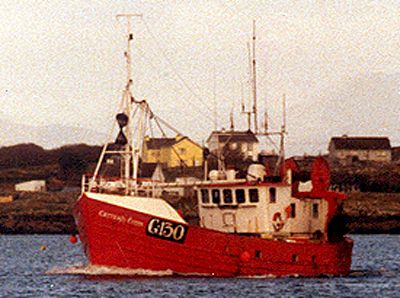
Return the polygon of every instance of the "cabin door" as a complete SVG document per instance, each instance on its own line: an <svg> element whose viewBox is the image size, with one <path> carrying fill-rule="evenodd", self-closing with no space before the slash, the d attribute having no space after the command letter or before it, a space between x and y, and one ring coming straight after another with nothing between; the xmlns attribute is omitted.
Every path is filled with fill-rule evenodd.
<svg viewBox="0 0 400 298"><path fill-rule="evenodd" d="M229 211L224 211L222 214L222 227L224 231L230 233L234 233L237 231L236 214L235 212Z"/></svg>

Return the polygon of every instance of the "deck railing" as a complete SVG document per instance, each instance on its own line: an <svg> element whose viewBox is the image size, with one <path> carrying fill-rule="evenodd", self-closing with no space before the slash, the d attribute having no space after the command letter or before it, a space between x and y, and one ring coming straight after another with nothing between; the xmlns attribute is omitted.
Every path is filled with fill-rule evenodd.
<svg viewBox="0 0 400 298"><path fill-rule="evenodd" d="M87 175L82 176L81 191L84 192L92 192L114 194L136 195L150 197L160 197L162 192L161 182L153 180L140 178L141 179L127 179L123 180L119 177L100 176L93 178L93 176Z"/></svg>

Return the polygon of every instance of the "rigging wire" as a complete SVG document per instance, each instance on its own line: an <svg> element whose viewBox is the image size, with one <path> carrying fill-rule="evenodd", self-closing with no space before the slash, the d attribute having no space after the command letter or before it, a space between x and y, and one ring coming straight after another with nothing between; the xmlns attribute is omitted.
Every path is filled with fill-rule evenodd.
<svg viewBox="0 0 400 298"><path fill-rule="evenodd" d="M154 69L157 74L159 73L159 67L157 67L149 60L145 60L144 58L145 54L141 48L139 47L141 46L137 46L136 48L140 54L139 59L148 64ZM200 126L205 130L207 130L210 129L205 126L204 126L202 122L198 122L195 124ZM153 84L150 84L150 88L151 88L156 92L154 93L159 94L158 90L155 89ZM173 88L176 94L178 92L178 90L172 87L172 90ZM198 110L203 116L204 112L199 109ZM185 97L180 97L182 98L189 103L186 99ZM158 74L158 78L160 79L161 78ZM189 105L192 107L193 107L193 105ZM196 108L198 107L196 106L195 106Z"/></svg>
<svg viewBox="0 0 400 298"><path fill-rule="evenodd" d="M159 117L152 112L149 106L148 108L149 110L160 131L164 137L167 137L165 132L162 128L160 124L160 122L168 128L174 132L180 135L184 135L164 120ZM174 152L178 157L185 167L189 167L188 166L185 161L181 158L180 154L172 147L172 148ZM222 161L224 161L219 156L215 154L210 152L209 155L214 157ZM226 145L234 135L231 134L227 142L225 142L224 147L226 146Z"/></svg>
<svg viewBox="0 0 400 298"><path fill-rule="evenodd" d="M179 159L181 163L184 167L188 167L188 166L184 160L182 159L180 155L177 151L172 145L171 147L173 151ZM154 119L163 136L166 137L167 137L159 122L159 121L158 117L154 117Z"/></svg>
<svg viewBox="0 0 400 298"><path fill-rule="evenodd" d="M103 146L102 150L100 154L99 161L96 166L96 167L92 176L92 179L90 183L95 183L97 177L101 169L101 166L105 157L109 143L112 139L112 136L114 132L116 125L116 121L113 121L113 122L108 135L107 135L105 144ZM121 102L117 102L116 112L113 114L115 114L123 109L123 100L119 101ZM122 97L126 96L125 92L124 90Z"/></svg>
<svg viewBox="0 0 400 298"><path fill-rule="evenodd" d="M275 141L270 137L272 136L267 135L267 137L269 141L278 152L279 150L279 148Z"/></svg>
<svg viewBox="0 0 400 298"><path fill-rule="evenodd" d="M168 57L157 41L155 36L151 30L150 27L144 19L143 22L144 23L146 28L157 47L165 59L172 69L176 76L190 93L197 99L206 107L209 112L213 112L211 108L207 105L203 99L194 92L194 91L189 85L177 71L172 62ZM211 121L213 120L208 118L206 118Z"/></svg>
<svg viewBox="0 0 400 298"><path fill-rule="evenodd" d="M154 114L154 119L157 120L158 120L162 123L167 127L173 131L174 132L180 135L185 135L183 134L172 126L173 125L168 124L166 121L155 115Z"/></svg>

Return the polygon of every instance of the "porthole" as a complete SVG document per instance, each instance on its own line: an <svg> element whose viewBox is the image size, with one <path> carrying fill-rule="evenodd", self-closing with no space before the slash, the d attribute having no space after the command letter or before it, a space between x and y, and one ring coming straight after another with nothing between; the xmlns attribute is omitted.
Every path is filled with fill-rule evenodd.
<svg viewBox="0 0 400 298"><path fill-rule="evenodd" d="M292 263L297 263L299 258L300 257L296 254L293 254L292 257Z"/></svg>
<svg viewBox="0 0 400 298"><path fill-rule="evenodd" d="M260 250L255 250L255 258L257 259L261 259L262 257L262 251Z"/></svg>

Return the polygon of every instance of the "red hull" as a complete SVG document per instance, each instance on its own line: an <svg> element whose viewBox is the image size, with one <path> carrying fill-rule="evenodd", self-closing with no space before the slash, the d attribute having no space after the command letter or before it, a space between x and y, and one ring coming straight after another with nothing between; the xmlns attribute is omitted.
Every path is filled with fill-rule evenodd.
<svg viewBox="0 0 400 298"><path fill-rule="evenodd" d="M352 248L353 244L349 238L344 238L341 242L299 241L283 241L264 239L257 237L223 233L195 226L185 225L187 232L182 243L154 237L148 233L148 226L153 216L91 199L83 194L75 208L74 212L81 240L84 246L86 254L91 264L136 269L163 270L170 270L179 274L202 274L216 276L248 276L265 275L282 276L295 275L308 276L331 275L346 275L350 272Z"/></svg>

